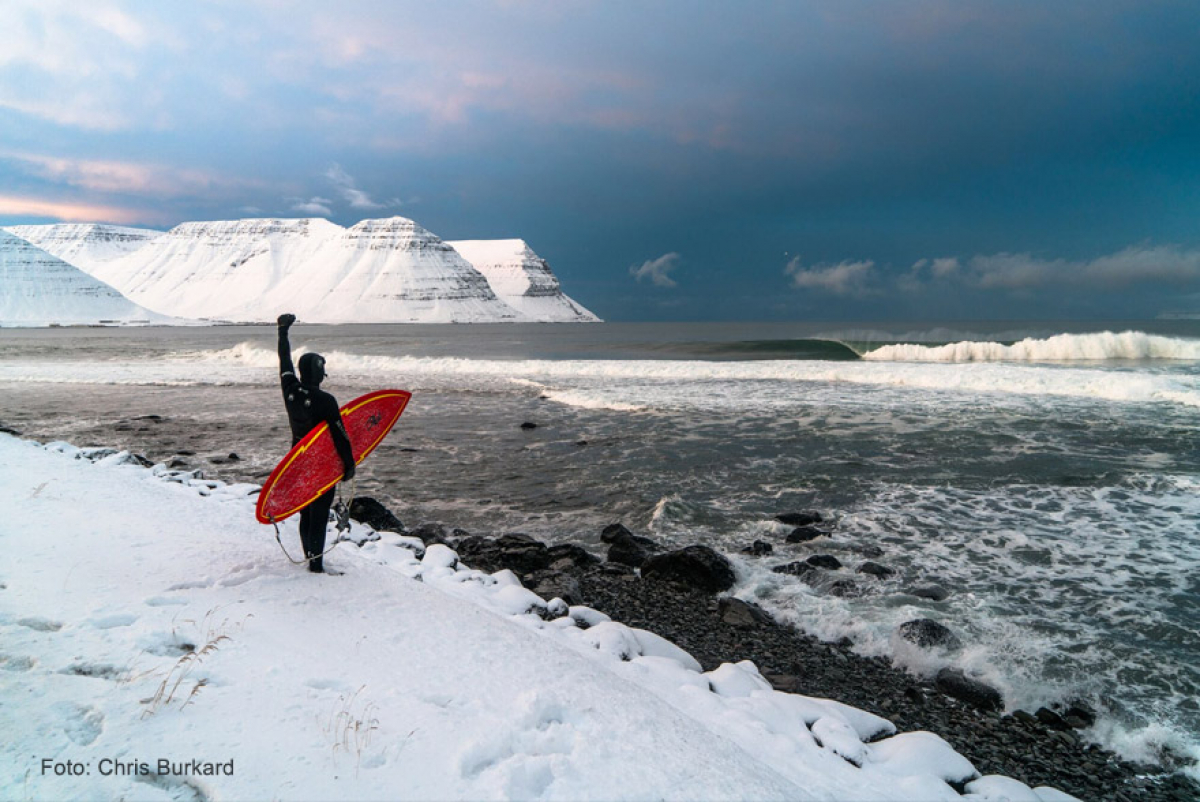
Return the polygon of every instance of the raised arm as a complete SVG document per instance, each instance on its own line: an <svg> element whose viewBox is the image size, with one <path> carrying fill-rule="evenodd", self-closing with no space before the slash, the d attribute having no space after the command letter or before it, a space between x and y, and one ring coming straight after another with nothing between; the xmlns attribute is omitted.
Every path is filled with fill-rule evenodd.
<svg viewBox="0 0 1200 802"><path fill-rule="evenodd" d="M296 379L295 369L292 360L288 331L290 327L296 320L295 316L291 314L283 314L277 319L278 331L278 350L281 379L285 381L289 375Z"/></svg>

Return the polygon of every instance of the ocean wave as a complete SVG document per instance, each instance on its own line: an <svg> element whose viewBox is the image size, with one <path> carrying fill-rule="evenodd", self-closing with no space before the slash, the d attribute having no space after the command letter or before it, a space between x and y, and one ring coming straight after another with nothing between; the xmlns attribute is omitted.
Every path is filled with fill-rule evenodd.
<svg viewBox="0 0 1200 802"><path fill-rule="evenodd" d="M1107 332L1088 334L1062 334L1043 339L1028 338L1011 344L986 341L965 341L933 346L903 343L882 346L863 355L862 359L874 361L923 362L1063 362L1129 360L1200 360L1200 340L1174 338L1133 331Z"/></svg>
<svg viewBox="0 0 1200 802"><path fill-rule="evenodd" d="M726 361L684 360L518 360L404 356L325 351L332 385L378 386L381 382L412 390L474 390L488 392L531 392L531 386L552 400L570 406L618 411L703 409L776 410L846 398L867 387L891 394L873 397L872 403L912 400L913 394L924 393L938 402L976 403L981 396L1023 404L1043 397L1131 404L1160 404L1200 409L1200 375L1176 369L998 363L966 364L935 362L786 360ZM244 343L224 349L172 354L160 359L118 360L0 361L0 381L90 384L235 385L274 384L279 369L275 350Z"/></svg>
<svg viewBox="0 0 1200 802"><path fill-rule="evenodd" d="M1092 399L1122 403L1163 403L1200 408L1200 381L1193 376L1071 367L1000 364L960 365L870 361L768 361L718 362L698 360L479 360L450 357L391 356L328 352L326 357L333 376L386 377L391 381L432 381L483 387L535 383L545 386L548 396L567 405L620 410L693 407L715 404L723 407L796 404L800 382L810 391L818 382L833 385L869 385L906 391L928 391L964 395L991 394ZM276 369L278 359L274 351L244 343L229 349L183 356L189 363L199 360L237 368ZM754 391L718 392L718 386L742 382L775 383L775 387L757 386ZM697 392L702 382L710 392Z"/></svg>

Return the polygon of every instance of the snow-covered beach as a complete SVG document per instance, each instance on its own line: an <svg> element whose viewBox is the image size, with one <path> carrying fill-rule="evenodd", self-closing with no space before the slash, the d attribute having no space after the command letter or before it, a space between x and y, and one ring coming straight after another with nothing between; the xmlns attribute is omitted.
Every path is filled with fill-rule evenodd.
<svg viewBox="0 0 1200 802"><path fill-rule="evenodd" d="M749 662L726 664L705 674L686 652L649 632L615 622L593 610L535 597L505 572L486 574L459 563L453 551L394 534L334 552L344 576L311 576L284 561L269 530L252 522L253 486L197 479L189 473L142 465L127 452L84 451L63 443L45 446L0 434L0 482L10 503L0 533L9 559L0 574L3 796L16 799L485 799L958 799L953 782L972 800L1062 800L1064 793L978 772L935 733L897 732L887 720L843 704L772 690Z"/></svg>

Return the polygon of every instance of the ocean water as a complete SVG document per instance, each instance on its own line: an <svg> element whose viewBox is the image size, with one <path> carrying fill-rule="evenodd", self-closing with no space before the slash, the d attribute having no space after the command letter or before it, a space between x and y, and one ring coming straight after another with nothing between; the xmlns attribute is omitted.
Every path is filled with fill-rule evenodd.
<svg viewBox="0 0 1200 802"><path fill-rule="evenodd" d="M328 389L345 402L361 392L390 386L413 390L414 399L392 435L360 470L359 491L385 500L407 524L436 521L486 535L522 531L545 539L599 545L599 529L617 520L666 544L707 543L730 554L740 572L737 592L823 639L850 638L862 654L885 655L919 675L953 664L1001 689L1010 710L1085 699L1101 714L1087 736L1125 756L1200 773L1200 320L1086 324L615 324L560 326L298 326L291 339L296 350L318 350L328 359ZM273 327L212 328L0 330L1 423L39 439L134 448L157 460L177 456L219 476L261 481L290 444L277 385ZM896 626L916 617L934 617L958 633L964 647L952 652L923 652L896 639ZM776 513L812 509L829 519L832 536L790 546ZM811 584L769 569L816 554L833 554L845 567ZM885 581L855 572L867 558L897 572ZM749 558L740 550L757 539L774 543L774 555ZM927 601L910 591L932 584L950 591L944 602ZM859 594L839 597L829 591L837 579L854 582Z"/></svg>

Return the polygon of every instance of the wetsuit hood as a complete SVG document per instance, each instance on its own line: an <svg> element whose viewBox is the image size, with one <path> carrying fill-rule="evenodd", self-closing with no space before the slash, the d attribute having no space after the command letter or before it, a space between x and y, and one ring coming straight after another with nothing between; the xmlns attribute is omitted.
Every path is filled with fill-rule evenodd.
<svg viewBox="0 0 1200 802"><path fill-rule="evenodd" d="M306 385L317 386L322 382L326 375L325 370L325 359L317 353L305 353L299 359L298 364L301 382Z"/></svg>

